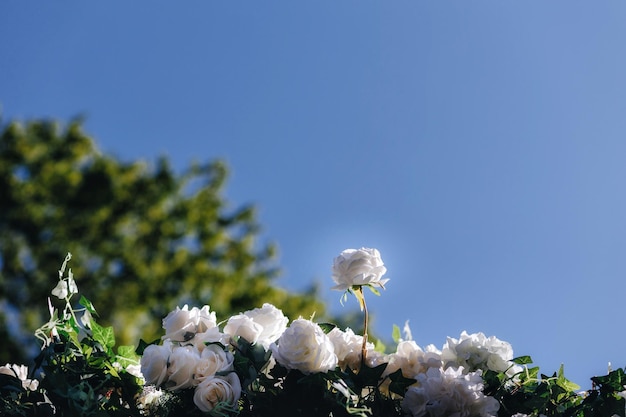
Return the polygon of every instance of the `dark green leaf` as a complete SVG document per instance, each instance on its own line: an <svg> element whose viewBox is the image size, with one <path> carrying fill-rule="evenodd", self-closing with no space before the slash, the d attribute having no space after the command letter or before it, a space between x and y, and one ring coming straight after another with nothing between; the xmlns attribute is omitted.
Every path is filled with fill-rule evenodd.
<svg viewBox="0 0 626 417"><path fill-rule="evenodd" d="M331 332L333 329L337 327L337 325L330 323L319 323L320 328L327 334Z"/></svg>
<svg viewBox="0 0 626 417"><path fill-rule="evenodd" d="M391 382L389 386L390 391L401 396L404 396L408 387L417 382L416 380L411 378L407 378L402 374L402 370L400 369L389 375Z"/></svg>

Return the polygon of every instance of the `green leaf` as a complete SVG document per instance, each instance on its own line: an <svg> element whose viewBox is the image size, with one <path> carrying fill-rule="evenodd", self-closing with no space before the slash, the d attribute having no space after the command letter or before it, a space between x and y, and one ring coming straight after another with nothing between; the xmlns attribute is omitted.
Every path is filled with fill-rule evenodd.
<svg viewBox="0 0 626 417"><path fill-rule="evenodd" d="M337 325L330 323L320 323L318 324L325 334L327 334L335 328L337 327Z"/></svg>
<svg viewBox="0 0 626 417"><path fill-rule="evenodd" d="M144 350L150 345L154 345L159 343L161 339L159 338L160 339L156 339L153 341L148 343L142 339L140 339L138 346L135 351L136 354L140 356L143 355Z"/></svg>
<svg viewBox="0 0 626 417"><path fill-rule="evenodd" d="M401 369L399 369L393 373L389 375L391 382L389 386L390 391L399 395L404 396L408 387L415 383L416 381L415 379L409 378L404 377Z"/></svg>
<svg viewBox="0 0 626 417"><path fill-rule="evenodd" d="M381 353L385 353L386 349L386 347L384 343L383 343L381 339L376 339L374 345L374 350L377 352Z"/></svg>
<svg viewBox="0 0 626 417"><path fill-rule="evenodd" d="M379 365L372 368L366 365L362 365L358 373L355 378L355 382L359 384L361 388L369 386L377 386L378 383L382 375L388 364L387 363L383 363Z"/></svg>
<svg viewBox="0 0 626 417"><path fill-rule="evenodd" d="M90 313L97 316L97 313L94 306L93 305L90 300L89 300L85 297L82 294L81 297L79 301L79 304L86 308Z"/></svg>
<svg viewBox="0 0 626 417"><path fill-rule="evenodd" d="M392 334L392 338L395 343L399 343L399 342L401 339L401 331L398 325L394 324L393 327Z"/></svg>
<svg viewBox="0 0 626 417"><path fill-rule="evenodd" d="M137 364L139 361L139 356L135 352L134 346L128 345L123 346L119 346L117 349L117 360L121 366L125 368L130 365Z"/></svg>
<svg viewBox="0 0 626 417"><path fill-rule="evenodd" d="M519 365L531 364L532 362L532 360L530 356L521 356L513 359L512 362Z"/></svg>
<svg viewBox="0 0 626 417"><path fill-rule="evenodd" d="M557 384L563 388L568 391L575 391L581 388L580 387L580 386L571 381L568 380L564 375L564 366L565 365L561 364L557 376Z"/></svg>
<svg viewBox="0 0 626 417"><path fill-rule="evenodd" d="M101 344L105 349L111 349L115 344L115 340L113 327L104 327L99 325L94 321L91 322L92 327L93 339L97 342Z"/></svg>
<svg viewBox="0 0 626 417"><path fill-rule="evenodd" d="M379 290L374 287L370 285L366 285L370 290L372 293L378 296L382 295L381 294Z"/></svg>

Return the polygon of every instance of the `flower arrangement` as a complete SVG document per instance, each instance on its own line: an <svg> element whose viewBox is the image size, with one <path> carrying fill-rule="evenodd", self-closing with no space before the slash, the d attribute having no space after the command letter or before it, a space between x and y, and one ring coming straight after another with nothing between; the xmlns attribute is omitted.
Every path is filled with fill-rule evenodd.
<svg viewBox="0 0 626 417"><path fill-rule="evenodd" d="M51 295L65 301L65 307L59 311L49 302L50 320L35 332L43 348L29 374L26 366L8 364L0 368L0 416L164 416L262 417L277 416L344 417L350 416L373 417L578 416L624 416L626 375L622 368L592 379L594 386L589 392L577 392L578 386L564 377L562 368L551 376L540 374L528 356L514 357L511 345L493 336L462 333L458 338L448 338L441 348L430 345L422 348L412 339L410 328L394 328L395 351L389 352L367 340L368 314L364 288L378 295L390 279L385 278L386 269L377 249L346 249L333 261L332 274L336 290L343 291L342 302L354 294L363 313L363 334L305 318L290 320L275 306L267 304L220 321L209 306L176 308L163 319L163 337L152 343L140 342L138 347L115 345L114 329L98 325L96 308L85 297L81 297L76 308L71 300L79 293L70 269L65 276L69 254L59 272L59 280Z"/></svg>

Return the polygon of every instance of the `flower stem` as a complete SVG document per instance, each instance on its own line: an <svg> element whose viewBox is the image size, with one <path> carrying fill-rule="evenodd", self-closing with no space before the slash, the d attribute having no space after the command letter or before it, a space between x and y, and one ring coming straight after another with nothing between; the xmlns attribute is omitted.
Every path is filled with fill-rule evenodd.
<svg viewBox="0 0 626 417"><path fill-rule="evenodd" d="M368 313L367 306L365 300L362 286L360 286L355 290L359 293L356 294L361 306L361 308L364 313L363 338L361 353L362 364L365 364L366 358L367 345L368 329Z"/></svg>

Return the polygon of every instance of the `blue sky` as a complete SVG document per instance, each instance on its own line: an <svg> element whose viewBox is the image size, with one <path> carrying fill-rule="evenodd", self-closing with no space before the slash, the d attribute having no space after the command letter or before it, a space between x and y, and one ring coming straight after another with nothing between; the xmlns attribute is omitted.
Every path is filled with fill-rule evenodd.
<svg viewBox="0 0 626 417"><path fill-rule="evenodd" d="M153 160L163 153L180 169L193 160L226 159L232 170L226 193L233 206L256 203L264 239L278 242L284 274L279 284L295 291L316 280L329 288L331 259L345 248L366 246L379 248L391 279L381 298L368 297L378 335L390 334L392 325L409 320L417 343L443 345L445 337L480 331L511 342L517 355L530 354L546 374L565 364L566 375L588 389L587 377L606 373L608 361L618 368L626 365L623 305L626 292L626 76L626 3L620 0L600 1L345 1L188 2L175 6L167 2L38 3L5 2L0 8L0 97L4 120L50 117L66 121L77 115L85 116L85 130L95 137L101 149L127 159ZM358 308L356 301L340 307L339 293L325 292L325 298L335 311Z"/></svg>

